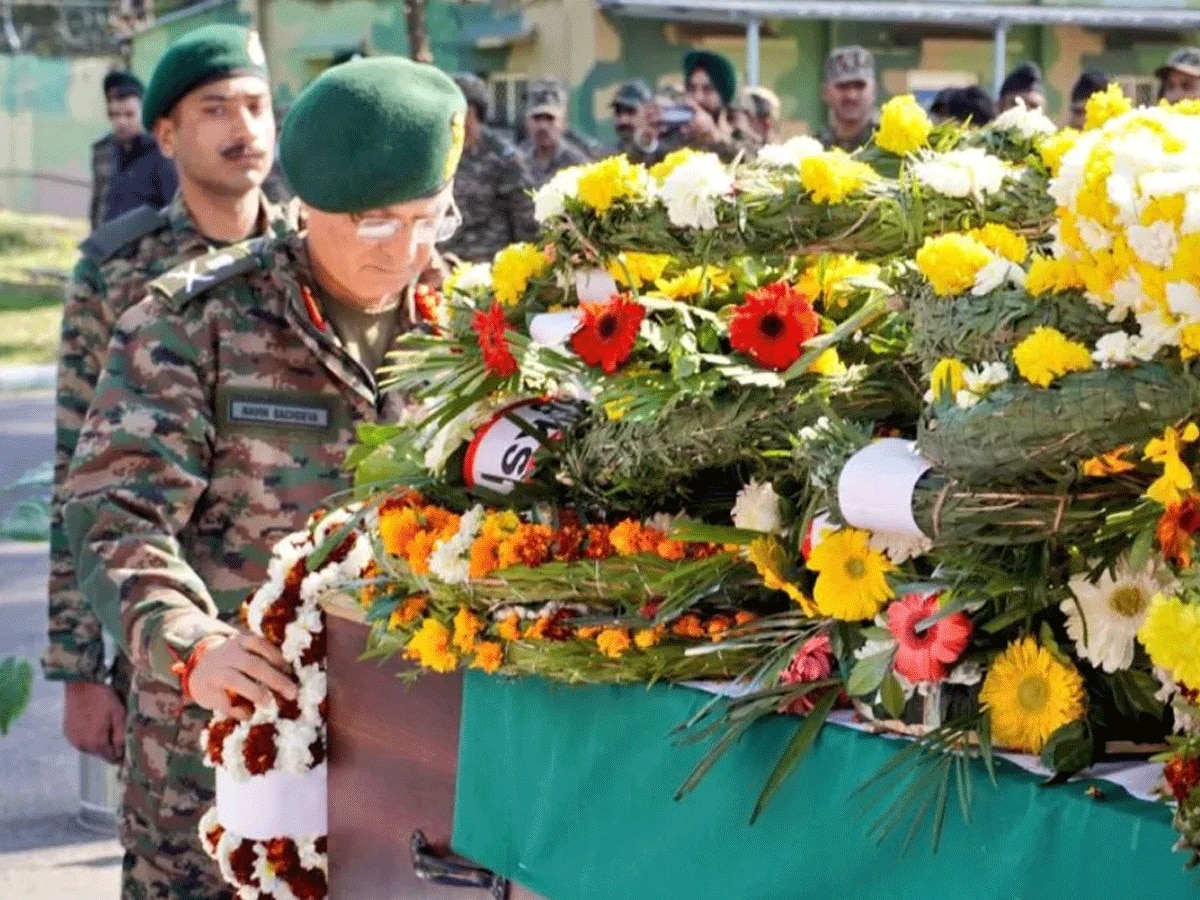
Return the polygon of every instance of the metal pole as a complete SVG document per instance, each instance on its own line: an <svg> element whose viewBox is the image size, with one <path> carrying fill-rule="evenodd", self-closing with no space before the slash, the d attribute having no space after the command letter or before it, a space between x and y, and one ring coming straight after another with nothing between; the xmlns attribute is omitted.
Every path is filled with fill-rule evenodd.
<svg viewBox="0 0 1200 900"><path fill-rule="evenodd" d="M1007 58L1007 35L1008 25L1006 21L1001 20L996 23L994 34L993 61L993 96L998 98L1003 81L1006 76Z"/></svg>
<svg viewBox="0 0 1200 900"><path fill-rule="evenodd" d="M754 87L759 85L760 73L760 20L751 18L746 24L746 81L748 87Z"/></svg>

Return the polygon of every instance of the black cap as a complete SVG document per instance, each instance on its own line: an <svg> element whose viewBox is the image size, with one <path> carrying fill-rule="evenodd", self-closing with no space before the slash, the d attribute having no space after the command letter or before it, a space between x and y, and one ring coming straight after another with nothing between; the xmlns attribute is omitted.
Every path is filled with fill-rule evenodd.
<svg viewBox="0 0 1200 900"><path fill-rule="evenodd" d="M114 97L121 98L135 96L141 98L144 94L144 86L138 78L128 71L110 71L103 80L103 90L106 100Z"/></svg>
<svg viewBox="0 0 1200 900"><path fill-rule="evenodd" d="M467 72L459 72L452 75L452 78L464 95L469 106L475 110L478 117L481 121L487 121L490 109L490 93L486 82L477 75Z"/></svg>
<svg viewBox="0 0 1200 900"><path fill-rule="evenodd" d="M1089 69L1082 73L1073 87L1071 93L1071 103L1077 103L1084 102L1095 93L1104 91L1109 86L1109 79L1104 72L1094 69Z"/></svg>
<svg viewBox="0 0 1200 900"><path fill-rule="evenodd" d="M621 107L633 109L638 109L653 98L653 94L645 81L636 80L623 83L615 93L611 106L616 107Z"/></svg>
<svg viewBox="0 0 1200 900"><path fill-rule="evenodd" d="M994 102L987 92L978 86L971 86L963 88L946 88L939 92L929 110L936 115L977 126L986 125L994 119L996 114Z"/></svg>
<svg viewBox="0 0 1200 900"><path fill-rule="evenodd" d="M1042 76L1039 68L1034 62L1026 62L1018 66L1009 73L1002 84L1000 91L1000 96L1026 92L1041 88L1042 83Z"/></svg>

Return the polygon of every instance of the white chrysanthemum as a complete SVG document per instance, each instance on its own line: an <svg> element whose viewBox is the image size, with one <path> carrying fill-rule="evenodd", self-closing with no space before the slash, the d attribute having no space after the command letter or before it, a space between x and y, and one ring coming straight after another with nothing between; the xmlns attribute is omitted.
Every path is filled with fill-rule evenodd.
<svg viewBox="0 0 1200 900"><path fill-rule="evenodd" d="M821 437L824 432L828 431L831 425L830 419L826 416L821 416L813 425L801 427L798 431L797 436L800 441L804 443L809 443Z"/></svg>
<svg viewBox="0 0 1200 900"><path fill-rule="evenodd" d="M243 781L249 778L250 774L245 764L244 751L245 742L250 728L249 723L240 723L225 739L222 744L222 761L221 768L237 780Z"/></svg>
<svg viewBox="0 0 1200 900"><path fill-rule="evenodd" d="M984 395L994 388L1007 382L1010 377L1010 373L1006 365L1001 362L980 363L968 369L963 372L963 379L966 389L978 395Z"/></svg>
<svg viewBox="0 0 1200 900"><path fill-rule="evenodd" d="M1174 720L1174 732L1181 734L1194 734L1200 731L1200 719L1191 711L1195 709L1194 704L1181 694L1180 687L1169 670L1154 666L1152 672L1160 687L1154 696L1158 701L1172 708Z"/></svg>
<svg viewBox="0 0 1200 900"><path fill-rule="evenodd" d="M1178 346L1181 339L1181 326L1167 317L1165 313L1156 304L1145 310L1137 312L1136 316L1141 338L1148 342L1147 346L1153 346L1155 354L1165 346Z"/></svg>
<svg viewBox="0 0 1200 900"><path fill-rule="evenodd" d="M484 519L484 511L482 506L476 505L461 517L459 528L451 538L437 542L428 560L431 573L446 584L460 585L468 583L470 568L469 551L475 540Z"/></svg>
<svg viewBox="0 0 1200 900"><path fill-rule="evenodd" d="M1134 573L1122 561L1117 565L1115 573L1105 570L1094 584L1082 575L1072 579L1069 587L1076 600L1062 601L1061 609L1066 618L1066 627L1080 657L1110 673L1128 668L1133 662L1136 633L1144 621L1150 601L1155 594L1171 590L1164 576L1153 567Z"/></svg>
<svg viewBox="0 0 1200 900"><path fill-rule="evenodd" d="M769 144L761 148L756 158L759 163L768 166L778 168L798 168L803 159L824 152L824 146L817 140L809 136L796 136L781 144Z"/></svg>
<svg viewBox="0 0 1200 900"><path fill-rule="evenodd" d="M1123 175L1114 173L1106 179L1106 192L1109 200L1116 209L1118 218L1126 226L1137 225L1140 221L1139 201L1135 192L1133 180Z"/></svg>
<svg viewBox="0 0 1200 900"><path fill-rule="evenodd" d="M1138 313L1147 305L1148 298L1140 276L1131 272L1127 277L1122 278L1113 283L1109 307L1103 298L1094 298L1089 294L1089 300L1094 300L1099 308L1107 310L1106 319L1115 324L1121 323L1132 313Z"/></svg>
<svg viewBox="0 0 1200 900"><path fill-rule="evenodd" d="M1173 263L1178 244L1178 237L1172 222L1158 221L1148 226L1132 225L1126 228L1126 237L1133 252L1144 261L1160 268L1169 268Z"/></svg>
<svg viewBox="0 0 1200 900"><path fill-rule="evenodd" d="M198 825L198 834L200 835L202 847L210 858L216 860L220 844L219 840L214 843L209 841L208 836L220 823L217 809L215 804L208 808L202 816Z"/></svg>
<svg viewBox="0 0 1200 900"><path fill-rule="evenodd" d="M1028 109L1020 99L1017 105L1001 114L991 123L990 127L995 130L1014 132L1028 141L1038 137L1053 134L1057 129L1054 123L1039 109Z"/></svg>
<svg viewBox="0 0 1200 900"><path fill-rule="evenodd" d="M698 153L691 156L672 171L664 181L660 193L660 197L667 210L669 220L673 225L701 230L711 230L718 226L717 207L721 201L733 194L733 180L727 168L714 153Z"/></svg>
<svg viewBox="0 0 1200 900"><path fill-rule="evenodd" d="M957 198L973 197L979 199L1000 191L1011 170L997 157L979 148L967 148L943 153L929 154L913 163L911 170L918 181L942 195Z"/></svg>
<svg viewBox="0 0 1200 900"><path fill-rule="evenodd" d="M1169 282L1166 287L1168 309L1183 320L1184 325L1200 321L1200 293L1195 286L1186 282Z"/></svg>
<svg viewBox="0 0 1200 900"><path fill-rule="evenodd" d="M341 529L349 524L361 507L361 503L350 506L337 508L329 511L324 514L313 530L313 543L319 546Z"/></svg>
<svg viewBox="0 0 1200 900"><path fill-rule="evenodd" d="M929 552L933 548L933 543L922 535L915 536L906 534L872 531L868 542L870 547L876 551L885 554L894 564L901 564L911 559L919 558Z"/></svg>
<svg viewBox="0 0 1200 900"><path fill-rule="evenodd" d="M283 644L280 651L286 661L294 666L298 665L303 654L312 645L313 633L296 622L286 625Z"/></svg>
<svg viewBox="0 0 1200 900"><path fill-rule="evenodd" d="M240 884L233 870L231 859L233 853L241 843L242 838L226 829L223 834L217 848L216 860L224 880L227 884L238 886L240 895Z"/></svg>
<svg viewBox="0 0 1200 900"><path fill-rule="evenodd" d="M1181 234L1186 235L1200 232L1200 190L1187 192L1185 203L1184 214L1180 229Z"/></svg>
<svg viewBox="0 0 1200 900"><path fill-rule="evenodd" d="M1092 357L1103 368L1107 369L1115 366L1130 365L1136 362L1148 362L1154 358L1159 348L1154 342L1139 335L1130 335L1122 331L1117 331L1105 335L1098 339Z"/></svg>
<svg viewBox="0 0 1200 900"><path fill-rule="evenodd" d="M306 837L296 841L300 863L304 869L317 869L323 872L327 871L328 860L326 854L318 852L315 839Z"/></svg>
<svg viewBox="0 0 1200 900"><path fill-rule="evenodd" d="M771 483L760 483L752 479L749 484L743 487L738 494L731 515L735 526L739 528L767 533L781 533L783 528L780 500Z"/></svg>
<svg viewBox="0 0 1200 900"><path fill-rule="evenodd" d="M446 287L448 293L453 292L465 294L470 294L490 287L492 272L490 263L478 262L474 263L464 262L455 268L447 280Z"/></svg>
<svg viewBox="0 0 1200 900"><path fill-rule="evenodd" d="M535 219L540 224L545 224L549 221L564 216L567 200L576 198L578 191L578 183L583 170L582 166L574 166L559 171L543 186L534 192L533 197Z"/></svg>
<svg viewBox="0 0 1200 900"><path fill-rule="evenodd" d="M1111 248L1114 242L1114 237L1111 231L1088 217L1080 216L1076 221L1077 228L1082 239L1087 248L1094 253L1105 251Z"/></svg>
<svg viewBox="0 0 1200 900"><path fill-rule="evenodd" d="M973 296L985 296L1003 286L1010 285L1023 285L1025 274L1021 267L1002 257L997 256L977 273L972 292Z"/></svg>
<svg viewBox="0 0 1200 900"><path fill-rule="evenodd" d="M490 399L472 404L448 422L428 435L423 463L426 470L435 475L441 475L447 462L460 447L474 436L476 429L492 415L505 401Z"/></svg>
<svg viewBox="0 0 1200 900"><path fill-rule="evenodd" d="M300 708L302 718L311 724L323 727L323 718L320 712L320 706L327 695L327 674L319 663L309 666L302 667L297 670L299 686L297 702Z"/></svg>
<svg viewBox="0 0 1200 900"><path fill-rule="evenodd" d="M313 758L310 747L318 738L317 730L310 724L301 720L282 720L275 724L278 732L277 741L277 752L275 768L295 775L303 775L313 768Z"/></svg>

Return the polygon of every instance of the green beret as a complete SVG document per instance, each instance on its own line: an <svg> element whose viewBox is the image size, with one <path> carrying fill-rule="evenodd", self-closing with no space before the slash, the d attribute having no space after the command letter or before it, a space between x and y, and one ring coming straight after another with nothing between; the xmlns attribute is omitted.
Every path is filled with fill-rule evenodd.
<svg viewBox="0 0 1200 900"><path fill-rule="evenodd" d="M430 196L444 187L453 176L462 155L466 102L462 92L450 77L432 66L392 56L357 59L325 71L298 96L288 113L281 131L279 153L280 166L297 195L310 206L331 213L363 212Z"/></svg>
<svg viewBox="0 0 1200 900"><path fill-rule="evenodd" d="M685 77L689 78L697 68L705 71L726 107L733 102L737 92L737 75L734 65L727 57L710 51L695 50L688 53L684 59L684 67Z"/></svg>
<svg viewBox="0 0 1200 900"><path fill-rule="evenodd" d="M143 101L143 123L149 130L158 119L169 114L179 100L196 88L221 79L251 74L267 81L266 57L257 33L240 26L225 24L210 24L186 33L169 46L155 67Z"/></svg>

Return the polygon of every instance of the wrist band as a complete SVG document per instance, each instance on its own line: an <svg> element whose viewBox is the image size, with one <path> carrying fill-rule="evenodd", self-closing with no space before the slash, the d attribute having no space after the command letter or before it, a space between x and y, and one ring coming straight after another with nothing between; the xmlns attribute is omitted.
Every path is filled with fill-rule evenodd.
<svg viewBox="0 0 1200 900"><path fill-rule="evenodd" d="M215 645L211 635L203 639L194 646L186 661L178 661L172 665L171 671L179 678L182 696L187 700L193 700L190 688L190 678L195 667L208 649Z"/></svg>

